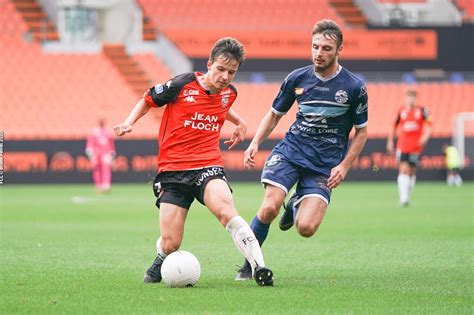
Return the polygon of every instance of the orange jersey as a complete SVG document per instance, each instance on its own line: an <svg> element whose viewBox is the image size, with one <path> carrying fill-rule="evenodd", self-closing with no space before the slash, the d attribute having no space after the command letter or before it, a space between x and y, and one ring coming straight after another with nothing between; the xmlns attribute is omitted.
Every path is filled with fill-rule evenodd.
<svg viewBox="0 0 474 315"><path fill-rule="evenodd" d="M420 139L423 133L423 128L425 123L431 124L431 118L427 108L419 107L415 106L412 110L404 107L399 111L395 124L396 129L398 126L398 134L397 149L403 153L421 153L423 148L420 144Z"/></svg>
<svg viewBox="0 0 474 315"><path fill-rule="evenodd" d="M183 74L176 77L163 84L159 84L151 88L145 93L144 98L148 106L156 106L160 107L166 105L161 122L159 134L158 172L197 169L212 166L224 166L219 146L220 132L226 118L227 113L238 95L234 86L230 85L217 93L213 94L203 88L197 80L197 76L201 76L204 74L196 72Z"/></svg>

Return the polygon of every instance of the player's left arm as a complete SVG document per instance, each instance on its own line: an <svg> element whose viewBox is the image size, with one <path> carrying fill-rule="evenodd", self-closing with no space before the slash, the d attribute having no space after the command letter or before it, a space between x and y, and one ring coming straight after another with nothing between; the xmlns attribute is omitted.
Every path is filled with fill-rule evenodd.
<svg viewBox="0 0 474 315"><path fill-rule="evenodd" d="M432 122L431 115L428 109L424 107L423 111L424 119L423 133L421 137L420 138L420 144L423 148L426 145L430 138L432 133Z"/></svg>
<svg viewBox="0 0 474 315"><path fill-rule="evenodd" d="M333 168L331 170L330 176L327 183L330 189L336 188L345 178L350 169L362 150L367 140L368 109L368 98L366 85L363 83L354 89L353 101L352 102L353 114L352 118L355 129L355 133L347 152L342 162Z"/></svg>
<svg viewBox="0 0 474 315"><path fill-rule="evenodd" d="M227 120L231 122L236 126L232 135L230 139L224 142L224 144L229 145L228 149L230 150L231 149L236 145L241 142L244 141L247 130L247 126L246 122L232 109L229 109L226 116L226 120Z"/></svg>
<svg viewBox="0 0 474 315"><path fill-rule="evenodd" d="M355 134L347 153L345 157L342 162L331 170L331 173L327 183L329 188L332 189L336 188L345 178L348 172L364 147L367 140L367 127L363 127L361 128L355 129Z"/></svg>

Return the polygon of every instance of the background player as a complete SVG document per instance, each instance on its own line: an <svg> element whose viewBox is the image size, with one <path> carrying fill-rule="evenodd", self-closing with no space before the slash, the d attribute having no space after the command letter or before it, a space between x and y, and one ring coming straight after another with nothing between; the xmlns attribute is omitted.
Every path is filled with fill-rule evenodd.
<svg viewBox="0 0 474 315"><path fill-rule="evenodd" d="M397 180L400 206L405 207L409 205L409 197L415 186L416 180L416 168L420 161L421 155L424 147L427 143L431 134L431 119L428 108L415 105L416 101L417 91L409 89L406 94L406 103L399 111L393 127L389 131L387 142L387 151L392 155L394 151L394 139L398 130L398 137L396 149L396 158L399 164L399 172Z"/></svg>
<svg viewBox="0 0 474 315"><path fill-rule="evenodd" d="M106 128L106 124L104 119L99 119L99 126L93 129L87 139L85 152L91 163L93 170L93 179L97 192L101 193L109 191L111 187L112 171L112 163L115 156L115 145L112 133Z"/></svg>
<svg viewBox="0 0 474 315"><path fill-rule="evenodd" d="M273 285L273 273L265 265L260 247L250 227L238 213L235 208L231 192L223 168L223 162L219 147L220 131L225 120L232 122L236 127L231 139L225 142L231 148L244 139L247 127L239 115L230 108L237 97L237 91L231 83L240 65L244 60L244 47L234 38L224 38L217 41L212 49L207 65L207 73L185 73L174 78L163 84L159 84L148 90L123 123L115 127L116 134L120 136L132 130L132 125L152 107L167 105L162 118L159 135L158 172L153 187L157 199L156 204L160 210L160 225L161 237L156 241L157 256L152 265L146 272L144 282L149 283L161 281L161 265L167 255L179 249L183 238L185 220L189 209L195 198L209 209L232 236L237 247L244 257L251 262L253 274L257 283L264 286Z"/></svg>
<svg viewBox="0 0 474 315"><path fill-rule="evenodd" d="M455 146L451 145L444 145L443 150L445 156L446 170L447 168L446 181L449 187L454 185L458 187L462 186L463 181L461 176L460 171L463 165L462 160L460 154L458 150Z"/></svg>
<svg viewBox="0 0 474 315"><path fill-rule="evenodd" d="M244 165L250 168L254 166L259 145L268 137L280 120L289 111L296 99L299 109L295 121L283 139L273 150L267 160L262 173L262 182L265 186L265 194L263 202L257 214L250 225L261 245L266 239L271 222L275 219L284 200L291 188L297 183L295 194L290 198L279 226L285 230L289 229L295 220L298 233L305 237L310 237L316 232L323 219L330 200L331 191L341 183L365 144L367 135L368 100L366 87L362 81L338 63L338 57L343 47L343 35L337 24L330 20L323 20L315 24L312 33L312 56L313 64L293 71L285 79L271 109L263 118L251 143L245 152ZM245 280L251 277L250 263L246 261L237 275L236 280ZM348 150L348 136L354 125L356 133Z"/></svg>

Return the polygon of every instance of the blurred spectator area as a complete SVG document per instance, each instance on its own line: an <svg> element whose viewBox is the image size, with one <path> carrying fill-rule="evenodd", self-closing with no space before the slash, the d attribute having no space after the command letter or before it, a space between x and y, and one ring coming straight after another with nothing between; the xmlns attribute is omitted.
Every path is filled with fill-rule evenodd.
<svg viewBox="0 0 474 315"><path fill-rule="evenodd" d="M141 91L134 90L116 64L103 53L45 54L38 42L28 36L28 28L11 1L0 0L0 17L1 21L0 44L0 101L2 112L0 116L0 130L4 130L6 139L84 139L91 127L96 125L99 117L105 117L110 128L124 120L141 96ZM292 0L293 6L301 9L298 14L289 14L288 2L281 0L260 0L252 1L242 0L240 6L229 0L220 1L218 7L214 0L193 1L189 0L149 1L139 0L142 5L162 31L192 29L197 33L209 27L209 20L216 24L212 28L226 30L233 26L250 33L258 28L298 29L307 32L317 18L334 18L340 24L345 25L324 0ZM434 124L434 136L449 137L452 132L454 115L459 112L473 111L474 83L459 78L453 82L415 82L368 83L369 99L369 137L385 137L399 107L403 105L406 89L411 86L419 90L419 104L428 106L432 112ZM253 136L261 119L270 108L284 75L269 83L262 75L253 78L254 83L236 82L239 95L234 108L248 123L248 138ZM141 69L152 83L164 82L173 75L153 54L141 53L130 56L132 63ZM156 138L159 127L159 115L150 114L140 120L132 133L126 138ZM270 137L281 138L294 119L296 105L285 117ZM223 137L229 137L234 129L228 122L223 128ZM318 10L311 11L314 5L318 1ZM220 10L223 5L226 9L224 16ZM474 131L469 128L470 135L474 137ZM464 7L471 3L465 0ZM248 14L247 20L240 19Z"/></svg>

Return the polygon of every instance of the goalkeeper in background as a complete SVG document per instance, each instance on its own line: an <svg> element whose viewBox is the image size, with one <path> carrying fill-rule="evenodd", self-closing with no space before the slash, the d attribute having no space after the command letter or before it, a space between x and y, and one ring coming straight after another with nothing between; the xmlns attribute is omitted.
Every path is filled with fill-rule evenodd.
<svg viewBox="0 0 474 315"><path fill-rule="evenodd" d="M100 119L98 127L94 128L87 138L86 148L85 152L89 159L93 170L93 180L98 193L105 193L110 191L112 176L112 165L115 154L115 145L112 133L106 128L106 124L104 119Z"/></svg>

